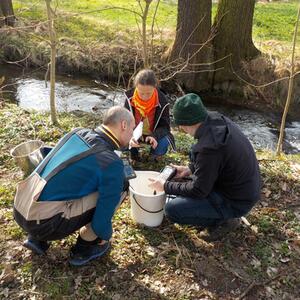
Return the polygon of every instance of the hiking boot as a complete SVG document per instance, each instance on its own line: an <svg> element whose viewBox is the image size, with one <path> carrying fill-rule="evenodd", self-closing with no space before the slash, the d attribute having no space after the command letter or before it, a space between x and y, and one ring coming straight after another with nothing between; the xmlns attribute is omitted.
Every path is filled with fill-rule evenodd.
<svg viewBox="0 0 300 300"><path fill-rule="evenodd" d="M107 253L107 252L110 248L110 242L105 242L104 244L100 244L101 240L102 239L98 239L97 238L95 242L86 242L79 238L76 244L71 248L70 257L69 263L74 266L80 266L84 265L90 261L92 260L100 257Z"/></svg>
<svg viewBox="0 0 300 300"><path fill-rule="evenodd" d="M40 241L36 240L31 237L27 237L29 238L23 243L23 246L30 250L34 253L38 255L45 255L46 253L46 252L50 246L50 245L51 244L46 241Z"/></svg>
<svg viewBox="0 0 300 300"><path fill-rule="evenodd" d="M208 242L212 242L218 240L220 240L229 233L236 230L241 224L241 219L239 218L233 218L235 219L230 219L216 225L217 226L208 227L205 232L202 233L202 237L200 233L201 238Z"/></svg>

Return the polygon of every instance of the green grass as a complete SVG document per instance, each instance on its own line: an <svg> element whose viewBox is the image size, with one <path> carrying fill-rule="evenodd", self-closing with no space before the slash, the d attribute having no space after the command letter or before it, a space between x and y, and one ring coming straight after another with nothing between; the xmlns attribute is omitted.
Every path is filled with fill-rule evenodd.
<svg viewBox="0 0 300 300"><path fill-rule="evenodd" d="M59 35L75 39L80 42L92 40L96 42L114 39L114 37L127 36L128 32L137 31L137 19L139 24L141 23L139 17L136 18L135 14L129 11L121 9L115 9L119 7L140 13L140 8L135 0L124 1L118 0L103 1L95 0L88 0L84 1L76 0L66 0L60 1L57 7L58 16L63 17L63 19L57 22L57 26ZM297 12L297 1L289 2L274 2L266 4L262 3L257 3L255 9L253 25L253 34L256 42L263 42L269 40L273 40L291 43ZM175 31L177 19L177 8L176 1L161 1L156 18L156 29L167 30L173 32ZM44 1L40 0L33 2L29 0L14 1L15 13L22 18L27 18L35 21L46 20L46 11ZM148 22L148 26L151 27L156 1L150 7ZM217 7L214 3L212 13L212 17L214 17ZM78 16L70 17L73 14L79 14ZM113 9L106 9L110 7L116 7Z"/></svg>
<svg viewBox="0 0 300 300"><path fill-rule="evenodd" d="M122 1L124 0L112 0L108 1L90 0L83 1L77 0L74 1L70 0L63 0L65 1L60 1L57 7L57 12L62 15L67 13L70 14L77 13L84 14L85 17L91 21L98 22L105 22L113 24L117 24L124 27L131 26L136 26L136 14L134 13L140 14L141 12L140 8L136 0ZM173 2L165 3L165 1L161 1L156 19L158 26L174 27L176 24L176 18L171 17L176 16L177 6ZM40 15L40 10L45 10L45 5L43 0L36 1L32 5L32 1L27 0L23 1L15 1L14 4L16 8L26 8L29 6L34 13L35 19ZM150 6L149 17L149 23L150 25L155 9L155 3Z"/></svg>
<svg viewBox="0 0 300 300"><path fill-rule="evenodd" d="M141 24L140 16L135 15L131 10L140 14L140 9L136 0L126 1L99 1L95 0L87 1L74 1L68 0L60 2L57 8L57 13L59 17L56 27L58 31L58 36L71 38L81 43L90 41L99 42L105 42L113 40L117 38L127 39L131 36L131 40L136 39L132 35L132 31L137 32L137 23ZM28 0L23 1L14 1L15 13L19 16L34 21L46 20L46 13L44 1L40 0L33 3ZM176 22L177 6L174 4L169 4L162 2L159 8L156 19L156 29L175 28ZM148 27L151 27L155 6L151 4L148 20ZM113 6L115 9L108 9ZM74 16L71 15L78 14Z"/></svg>
<svg viewBox="0 0 300 300"><path fill-rule="evenodd" d="M298 1L293 1L291 2L273 2L272 4L268 4L260 3L256 4L255 12L254 16L253 29L254 38L258 41L275 40L280 41L291 42L294 30L297 15Z"/></svg>

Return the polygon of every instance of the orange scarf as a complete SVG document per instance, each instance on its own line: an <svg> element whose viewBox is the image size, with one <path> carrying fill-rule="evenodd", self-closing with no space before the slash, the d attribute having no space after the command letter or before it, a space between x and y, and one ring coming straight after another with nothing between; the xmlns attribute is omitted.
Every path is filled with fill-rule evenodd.
<svg viewBox="0 0 300 300"><path fill-rule="evenodd" d="M131 104L132 102L132 106L136 108L142 117L143 118L147 117L152 110L158 105L158 93L157 89L154 89L154 91L151 97L146 101L143 100L139 97L137 89L135 89L132 99Z"/></svg>

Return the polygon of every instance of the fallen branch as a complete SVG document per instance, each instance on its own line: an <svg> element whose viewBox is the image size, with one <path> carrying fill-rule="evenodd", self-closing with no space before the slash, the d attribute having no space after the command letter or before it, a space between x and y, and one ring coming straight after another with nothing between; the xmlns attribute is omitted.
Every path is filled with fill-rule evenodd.
<svg viewBox="0 0 300 300"><path fill-rule="evenodd" d="M298 269L293 271L294 272L290 272L288 268L286 269L275 276L263 282L259 282L253 281L246 289L236 300L241 300L255 287L261 286L265 286L276 280L281 277L288 274L289 275L293 275L297 273L299 273L299 271Z"/></svg>

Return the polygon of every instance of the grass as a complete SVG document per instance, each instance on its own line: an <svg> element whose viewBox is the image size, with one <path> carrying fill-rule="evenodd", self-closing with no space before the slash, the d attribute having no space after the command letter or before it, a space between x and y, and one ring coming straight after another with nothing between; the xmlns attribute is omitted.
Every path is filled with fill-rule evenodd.
<svg viewBox="0 0 300 300"><path fill-rule="evenodd" d="M21 141L34 138L40 139L49 144L53 144L67 131L74 127L93 127L101 121L94 116L84 114L80 117L69 114L59 114L61 128L50 125L49 114L29 113L12 104L2 103L0 114L1 127L0 132L1 151L0 156L0 270L1 298L19 298L28 299L34 296L38 299L62 299L66 298L87 299L182 299L188 300L201 298L214 299L235 299L254 281L260 284L260 288L253 288L249 294L255 299L271 298L266 287L271 287L279 298L286 297L293 299L298 296L299 278L300 224L297 208L293 207L300 195L300 186L297 172L293 171L299 162L297 156L282 156L280 160L275 160L271 152L261 151L258 155L263 178L262 202L247 217L252 227L243 226L225 238L214 243L207 243L198 237L198 230L194 227L174 225L165 220L159 228L145 228L134 223L131 218L129 201L125 201L117 212L113 220L114 233L111 252L104 258L98 260L85 267L75 268L68 265L69 248L76 240L75 234L63 240L54 242L46 257L38 257L31 254L21 246L25 234L12 219L12 202L17 182L22 178L22 174L8 154L10 149ZM145 162L136 167L159 170L164 164L171 162L183 164L187 162L187 150L193 141L181 133L175 133L181 153L168 154L163 162L158 165L146 160L147 156L143 153ZM281 182L288 184L286 189ZM268 280L272 282L264 285ZM270 280L278 275L276 279Z"/></svg>
<svg viewBox="0 0 300 300"><path fill-rule="evenodd" d="M87 1L71 0L66 0L58 4L57 9L58 15L64 16L74 14L79 14L79 17L68 18L62 22L58 26L60 34L79 39L90 38L97 41L102 33L97 31L103 28L109 30L109 34L121 30L126 32L126 28L136 30L137 22L135 15L130 11L119 9L106 9L111 7L128 9L140 13L140 9L136 0L124 1L117 0L103 1L91 0ZM286 2L276 1L268 4L262 3L257 3L255 9L253 25L253 29L254 39L258 41L275 40L280 41L291 42L296 18L298 5L297 1L292 1ZM18 16L35 21L46 20L46 14L44 0L39 0L34 2L27 0L21 1L14 1L14 7ZM177 19L177 8L176 1L161 1L156 18L156 24L157 28L164 29L171 31L175 30ZM155 1L150 7L148 25L151 25L155 7ZM212 17L216 14L217 5L213 4ZM88 29L95 29L90 31L85 31Z"/></svg>
<svg viewBox="0 0 300 300"><path fill-rule="evenodd" d="M52 2L53 7L57 7L57 19L55 24L58 38L58 50L57 69L58 73L76 74L85 74L91 77L108 81L120 82L121 86L126 86L134 70L142 67L141 40L137 24L141 27L141 20L134 15L130 10L141 12L136 0L125 1L117 0L103 1L91 0L87 1L71 0ZM269 82L277 78L286 76L291 50L292 37L297 11L297 1L281 2L272 2L267 4L256 2L253 24L253 36L256 46L265 54L262 59L264 63L258 63L252 67L251 77L257 78L257 83L261 84ZM36 25L33 29L30 27L20 32L0 33L1 46L0 53L0 61L18 61L26 57L26 65L41 67L45 69L49 61L50 49L44 39L48 40L46 11L44 0L15 0L13 4L19 21L18 26L27 25ZM175 36L177 17L177 1L161 1L157 14L154 29L153 61L154 69L162 69L162 56L170 46ZM257 93L251 90L245 93L250 97L259 95L259 100L247 101L250 107L258 105L263 110L267 104L280 111L288 88L285 83L279 83L270 88L266 88ZM154 1L150 7L148 23L148 30L150 30L156 2ZM216 15L217 5L213 3L212 18ZM296 57L300 57L300 47L296 46ZM237 102L240 103L241 94L236 91ZM110 7L122 7L125 9L106 9ZM166 73L159 76L165 77ZM45 22L38 25L41 21Z"/></svg>
<svg viewBox="0 0 300 300"><path fill-rule="evenodd" d="M88 1L70 0L58 2L57 9L58 19L56 25L58 37L61 39L69 39L77 43L87 49L89 45L107 43L126 46L131 45L135 46L139 42L137 22L141 26L140 17L136 17L130 10L140 13L140 8L136 0L124 1L116 0L104 1L90 0ZM286 58L290 53L290 48L297 11L297 1L264 3L257 3L255 9L253 24L253 35L256 45L264 51ZM169 46L174 37L177 19L177 6L176 1L161 1L156 17L155 26L156 35L155 38L155 44L165 48ZM33 2L29 0L22 1L18 0L14 2L15 13L24 23L46 21L46 14L45 5L43 0L37 0ZM150 29L155 8L155 1L150 7L148 22L148 27ZM46 24L36 29L38 33L47 38ZM217 5L213 3L212 19L216 13ZM40 42L32 36L30 38L35 45ZM125 8L123 9L106 9L110 7ZM64 50L64 42L60 47Z"/></svg>
<svg viewBox="0 0 300 300"><path fill-rule="evenodd" d="M277 1L279 2L273 2L270 6L269 4L261 3L256 4L253 26L253 33L255 41L262 41L273 40L291 43L293 35L297 15L298 1L283 2Z"/></svg>
<svg viewBox="0 0 300 300"><path fill-rule="evenodd" d="M137 31L137 21L141 25L140 17L127 10L131 10L140 13L140 9L136 1L102 1L74 1L68 0L60 3L58 7L58 13L62 18L58 21L57 26L58 33L60 37L67 37L73 39L80 43L91 42L108 42L114 40L117 42L121 39L130 40L135 40L131 33ZM18 1L14 2L17 15L20 10L20 17L34 21L46 20L45 8L44 1L37 1L33 3L27 0L25 1ZM176 16L177 6L174 4L169 4L162 2L159 9L156 20L158 28L175 28L176 24ZM154 9L154 5L151 5L149 13L148 26L151 26ZM107 9L110 7L115 7L115 9ZM73 14L79 15L72 17Z"/></svg>

